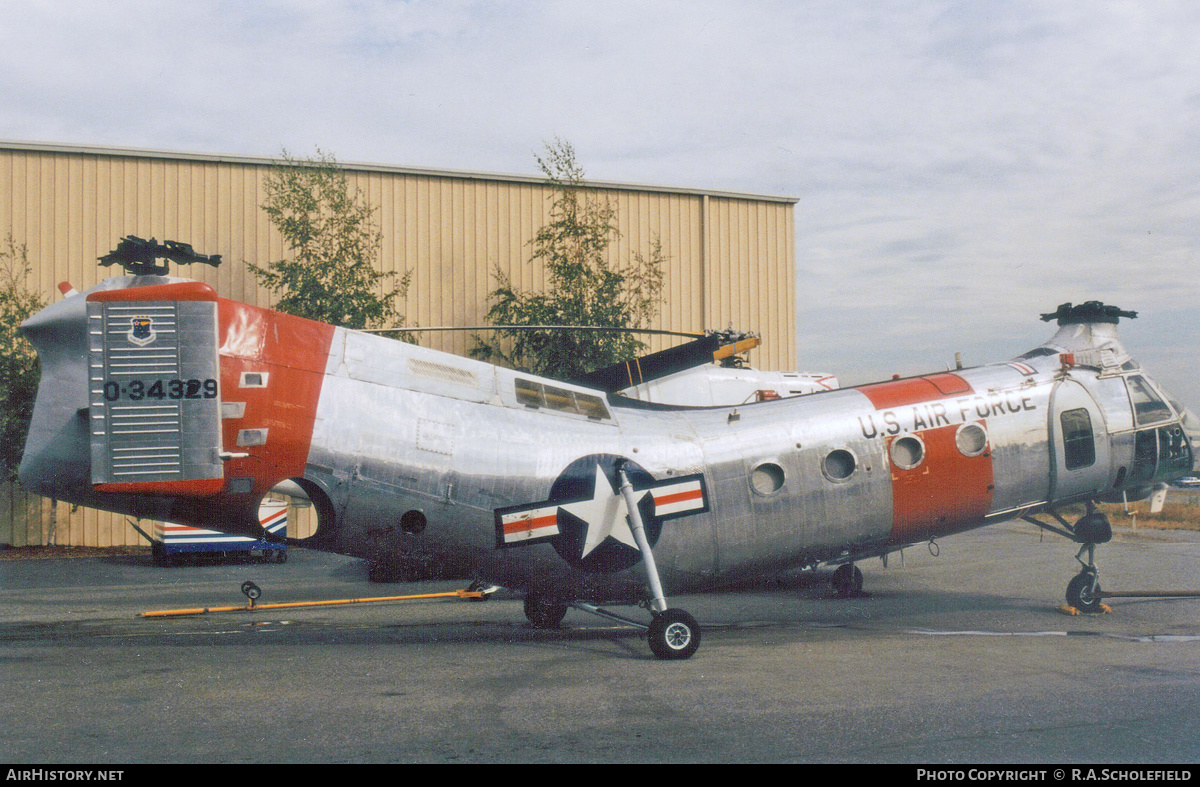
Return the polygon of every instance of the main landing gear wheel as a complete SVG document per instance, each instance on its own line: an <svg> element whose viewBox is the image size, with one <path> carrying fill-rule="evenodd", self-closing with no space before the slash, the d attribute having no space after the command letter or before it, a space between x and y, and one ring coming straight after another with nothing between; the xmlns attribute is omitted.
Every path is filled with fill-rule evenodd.
<svg viewBox="0 0 1200 787"><path fill-rule="evenodd" d="M1095 573L1084 571L1078 574L1069 582L1066 592L1066 600L1069 605L1085 613L1097 613L1102 611L1101 588Z"/></svg>
<svg viewBox="0 0 1200 787"><path fill-rule="evenodd" d="M843 598L849 598L861 596L864 581L862 572L857 566L848 563L839 566L834 572L832 578L832 585L837 596Z"/></svg>
<svg viewBox="0 0 1200 787"><path fill-rule="evenodd" d="M527 618L534 628L543 629L554 629L559 627L568 609L567 603L554 598L538 594L528 594L524 600L524 611Z"/></svg>
<svg viewBox="0 0 1200 787"><path fill-rule="evenodd" d="M241 591L245 596L252 601L254 601L261 597L261 589L254 583L250 581L246 581L241 586Z"/></svg>
<svg viewBox="0 0 1200 787"><path fill-rule="evenodd" d="M668 609L663 612L655 615L649 626L648 635L649 647L657 658L667 660L680 660L690 658L700 646L701 630L696 620L687 612L677 609Z"/></svg>

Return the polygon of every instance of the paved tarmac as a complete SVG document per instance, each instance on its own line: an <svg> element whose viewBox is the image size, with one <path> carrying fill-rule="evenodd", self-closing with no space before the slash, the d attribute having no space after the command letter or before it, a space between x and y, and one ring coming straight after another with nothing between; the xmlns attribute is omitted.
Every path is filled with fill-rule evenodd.
<svg viewBox="0 0 1200 787"><path fill-rule="evenodd" d="M459 588L465 583L370 584L362 561L293 549L288 563L158 567L141 557L0 561L0 678L4 687L0 758L9 763L653 762L1194 763L1200 760L1200 600L1114 599L1112 614L1072 617L1060 611L1065 584L1076 571L1075 546L1023 523L1009 523L942 540L938 558L922 545L890 560L862 563L869 596L843 601L805 575L716 594L673 598L706 626L700 651L685 663L656 661L640 633L573 610L559 631L532 630L515 595L483 602L441 601L143 619L142 610L243 604L239 586L248 578L264 588L260 603L385 595ZM1098 555L1105 590L1200 589L1200 534L1121 529Z"/></svg>

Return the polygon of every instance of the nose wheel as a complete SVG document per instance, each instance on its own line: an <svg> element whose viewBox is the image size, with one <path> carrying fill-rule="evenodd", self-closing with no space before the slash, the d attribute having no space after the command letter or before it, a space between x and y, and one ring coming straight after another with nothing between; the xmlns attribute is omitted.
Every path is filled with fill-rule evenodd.
<svg viewBox="0 0 1200 787"><path fill-rule="evenodd" d="M1023 519L1045 530L1059 534L1082 545L1075 557L1082 567L1081 571L1069 581L1066 591L1067 604L1079 612L1092 613L1111 611L1102 601L1102 593L1098 578L1099 573L1095 560L1095 551L1098 544L1106 543L1112 539L1111 525L1106 515L1096 510L1094 503L1088 502L1086 513L1073 524L1068 522L1053 509L1048 512L1060 522L1061 528L1041 521L1028 514Z"/></svg>
<svg viewBox="0 0 1200 787"><path fill-rule="evenodd" d="M1066 600L1069 605L1084 613L1097 613L1103 611L1103 606L1101 598L1101 587L1098 581L1098 573L1093 566L1092 570L1086 569L1075 576L1068 584L1066 591Z"/></svg>

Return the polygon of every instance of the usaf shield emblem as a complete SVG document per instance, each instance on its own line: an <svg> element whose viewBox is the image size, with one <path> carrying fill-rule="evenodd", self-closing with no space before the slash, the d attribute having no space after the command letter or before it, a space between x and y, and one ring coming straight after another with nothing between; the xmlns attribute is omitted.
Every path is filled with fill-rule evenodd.
<svg viewBox="0 0 1200 787"><path fill-rule="evenodd" d="M136 316L131 319L131 328L127 335L129 342L138 346L145 346L155 341L156 337L156 333L153 329L153 324L152 319L148 316Z"/></svg>

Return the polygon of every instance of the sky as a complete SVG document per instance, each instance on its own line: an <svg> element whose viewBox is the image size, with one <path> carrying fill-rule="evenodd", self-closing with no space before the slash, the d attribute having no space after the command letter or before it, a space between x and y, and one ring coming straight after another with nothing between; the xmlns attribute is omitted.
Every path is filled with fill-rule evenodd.
<svg viewBox="0 0 1200 787"><path fill-rule="evenodd" d="M1045 341L1054 331L1038 317L1065 302L1099 300L1141 313L1120 327L1126 347L1175 395L1200 411L1200 5L1193 1L899 0L622 2L321 0L56 2L4 0L0 40L0 139L259 156L327 150L346 162L537 175L535 156L554 137L570 141L591 179L795 196L799 370L834 372L847 384L945 369L960 351L967 366L1008 359Z"/></svg>

